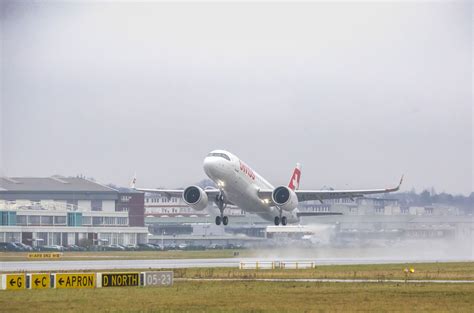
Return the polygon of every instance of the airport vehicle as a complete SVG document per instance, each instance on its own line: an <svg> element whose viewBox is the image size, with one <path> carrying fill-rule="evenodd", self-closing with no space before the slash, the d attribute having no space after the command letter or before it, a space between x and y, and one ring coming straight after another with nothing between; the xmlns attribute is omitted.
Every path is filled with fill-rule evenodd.
<svg viewBox="0 0 474 313"><path fill-rule="evenodd" d="M203 167L206 174L216 184L217 188L202 188L198 186L189 186L183 190L135 188L136 178L132 180L132 187L136 190L151 193L158 193L168 197L182 197L185 203L196 210L204 210L212 200L220 210L220 215L216 216L215 223L227 225L229 221L228 216L224 215L224 209L229 204L235 205L250 213L254 213L269 221L273 221L275 225L285 225L289 223L297 223L300 216L315 215L332 215L341 213L319 212L298 212L298 203L317 199L321 202L326 199L351 198L363 197L364 195L394 192L398 190L403 180L403 175L397 187L392 188L357 190L300 190L299 185L301 174L301 165L297 164L287 186L277 186L276 188L235 155L225 150L213 150L205 157Z"/></svg>

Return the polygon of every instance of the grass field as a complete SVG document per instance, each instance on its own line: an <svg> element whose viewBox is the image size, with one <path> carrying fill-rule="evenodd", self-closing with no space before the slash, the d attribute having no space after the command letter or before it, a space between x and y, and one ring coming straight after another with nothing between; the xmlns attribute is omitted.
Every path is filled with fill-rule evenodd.
<svg viewBox="0 0 474 313"><path fill-rule="evenodd" d="M368 284L362 283L355 284L341 283L285 283L263 282L176 282L173 287L163 288L143 288L137 287L82 290L49 290L0 292L0 312L113 312L205 312L321 312L328 311L351 312L356 311L389 312L472 312L474 307L474 286L466 284L399 284L377 283Z"/></svg>
<svg viewBox="0 0 474 313"><path fill-rule="evenodd" d="M358 279L405 279L406 275L403 270L406 268L414 268L415 272L408 275L408 279L425 280L474 280L474 262L460 262L458 263L428 263L406 264L378 264L356 265L328 265L318 266L313 269L302 269L298 270L292 269L258 270L247 270L220 268L198 269L200 268L176 269L174 271L176 278L279 278L335 278Z"/></svg>

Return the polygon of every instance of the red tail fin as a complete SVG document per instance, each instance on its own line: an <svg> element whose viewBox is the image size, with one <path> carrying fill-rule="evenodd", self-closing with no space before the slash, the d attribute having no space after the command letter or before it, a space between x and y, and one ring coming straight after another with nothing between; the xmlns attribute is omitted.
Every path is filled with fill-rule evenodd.
<svg viewBox="0 0 474 313"><path fill-rule="evenodd" d="M299 184L301 175L301 165L298 163L297 163L292 175L292 176L288 185L288 189L289 188L292 190L296 190L299 188Z"/></svg>

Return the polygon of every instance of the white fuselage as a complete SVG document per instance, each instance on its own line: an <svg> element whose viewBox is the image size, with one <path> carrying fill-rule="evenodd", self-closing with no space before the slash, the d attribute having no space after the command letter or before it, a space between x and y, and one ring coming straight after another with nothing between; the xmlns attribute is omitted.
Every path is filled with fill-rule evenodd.
<svg viewBox="0 0 474 313"><path fill-rule="evenodd" d="M271 201L264 201L258 197L258 191L261 189L274 189L274 186L253 170L236 156L226 151L220 150L216 150L204 159L203 167L206 174L217 186L222 191L227 202L229 202L250 213L254 213L269 221L273 221L274 217L279 215L279 211L276 207L272 206ZM288 222L293 223L298 221L297 215L290 212L284 212L283 215L287 217ZM222 156L216 156L220 153L225 154L230 160Z"/></svg>

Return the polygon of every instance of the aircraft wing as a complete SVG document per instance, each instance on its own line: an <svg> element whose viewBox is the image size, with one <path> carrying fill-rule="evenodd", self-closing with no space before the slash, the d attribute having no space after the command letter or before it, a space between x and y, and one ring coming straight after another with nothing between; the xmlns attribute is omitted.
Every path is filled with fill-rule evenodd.
<svg viewBox="0 0 474 313"><path fill-rule="evenodd" d="M169 198L172 197L182 197L184 190L178 189L153 189L137 188L133 188L134 190L149 193L156 193ZM218 195L219 195L220 191L219 189L213 189L204 189L208 197L208 198L213 199L210 197L214 197Z"/></svg>
<svg viewBox="0 0 474 313"><path fill-rule="evenodd" d="M353 190L295 190L299 202L309 201L313 200L317 200L321 201L327 199L352 198L356 198L371 194L387 193L391 192L398 191L401 185L403 180L403 175L399 183L396 187L379 189ZM259 195L261 199L271 199L272 194L273 190L260 190Z"/></svg>
<svg viewBox="0 0 474 313"><path fill-rule="evenodd" d="M184 190L180 189L154 189L140 188L136 188L135 183L136 185L136 174L131 182L130 187L130 188L135 189L133 190L149 193L154 193L159 194L168 198L175 197L182 197ZM204 190L209 198L219 195L220 191L219 189L211 188L205 188Z"/></svg>

